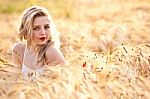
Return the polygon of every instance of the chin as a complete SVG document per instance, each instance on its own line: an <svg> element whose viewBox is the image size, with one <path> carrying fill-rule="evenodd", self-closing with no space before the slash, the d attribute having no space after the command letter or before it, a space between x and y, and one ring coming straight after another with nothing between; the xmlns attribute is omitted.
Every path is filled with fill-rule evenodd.
<svg viewBox="0 0 150 99"><path fill-rule="evenodd" d="M37 45L44 45L46 42L47 41L43 42L45 41L41 42L38 42Z"/></svg>
<svg viewBox="0 0 150 99"><path fill-rule="evenodd" d="M37 44L38 45L42 45L46 44L47 40L41 41L42 40L37 41L36 45Z"/></svg>
<svg viewBox="0 0 150 99"><path fill-rule="evenodd" d="M39 43L39 45L43 45L47 43L45 42L41 43Z"/></svg>

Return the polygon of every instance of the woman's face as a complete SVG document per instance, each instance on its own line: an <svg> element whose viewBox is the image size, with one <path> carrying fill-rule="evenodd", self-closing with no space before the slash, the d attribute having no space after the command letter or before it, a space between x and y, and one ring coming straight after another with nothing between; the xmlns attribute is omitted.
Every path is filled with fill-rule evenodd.
<svg viewBox="0 0 150 99"><path fill-rule="evenodd" d="M42 45L46 43L50 36L50 21L47 16L39 16L35 18L33 22L33 31L32 38L33 40L32 39L33 44L38 45Z"/></svg>

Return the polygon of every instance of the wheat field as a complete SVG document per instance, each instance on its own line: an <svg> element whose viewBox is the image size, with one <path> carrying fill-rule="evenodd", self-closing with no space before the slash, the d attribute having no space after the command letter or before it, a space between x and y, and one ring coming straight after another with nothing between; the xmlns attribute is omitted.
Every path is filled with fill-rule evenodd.
<svg viewBox="0 0 150 99"><path fill-rule="evenodd" d="M48 66L43 75L36 78L36 80L23 80L21 73L21 66L14 66L11 61L11 50L14 43L19 41L16 36L17 36L17 30L19 22L19 17L23 8L21 5L13 9L13 6L5 8L9 0L2 0L0 3L0 18L0 39L0 98L3 99L149 99L150 95L150 25L150 0L75 0L77 1L69 0L56 0L57 4L53 3L43 3L42 0L29 0L28 6L39 3L49 9L52 9L52 14L58 30L60 32L61 46L61 50L65 57L67 64L63 66L54 66L56 67ZM47 1L45 2L54 2L53 0ZM26 2L25 0L22 2Z"/></svg>

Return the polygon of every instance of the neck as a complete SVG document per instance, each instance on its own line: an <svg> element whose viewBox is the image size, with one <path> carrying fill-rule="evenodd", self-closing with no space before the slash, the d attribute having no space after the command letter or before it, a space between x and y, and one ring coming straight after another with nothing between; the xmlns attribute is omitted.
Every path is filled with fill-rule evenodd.
<svg viewBox="0 0 150 99"><path fill-rule="evenodd" d="M33 42L28 46L28 49L32 52L38 52L40 47L42 46L38 45Z"/></svg>
<svg viewBox="0 0 150 99"><path fill-rule="evenodd" d="M28 47L28 51L31 53L37 53L39 50L39 46L33 45L31 45Z"/></svg>

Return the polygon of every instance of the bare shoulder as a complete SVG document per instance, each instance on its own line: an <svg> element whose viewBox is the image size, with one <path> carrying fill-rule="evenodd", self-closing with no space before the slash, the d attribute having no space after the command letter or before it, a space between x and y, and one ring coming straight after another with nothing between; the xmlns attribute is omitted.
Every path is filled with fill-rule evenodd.
<svg viewBox="0 0 150 99"><path fill-rule="evenodd" d="M60 50L52 46L51 46L47 48L46 53L49 54L55 54L60 51Z"/></svg>
<svg viewBox="0 0 150 99"><path fill-rule="evenodd" d="M17 42L19 43L15 43L13 46L13 50L21 52L19 51L21 51L25 49L25 44L21 42Z"/></svg>
<svg viewBox="0 0 150 99"><path fill-rule="evenodd" d="M18 56L22 56L20 57L22 58L25 48L26 45L24 43L20 42L16 43L13 45L12 52Z"/></svg>
<svg viewBox="0 0 150 99"><path fill-rule="evenodd" d="M17 42L19 43L15 43L12 48L12 59L13 63L19 66L22 64L23 57L25 48L25 44L21 42Z"/></svg>
<svg viewBox="0 0 150 99"><path fill-rule="evenodd" d="M61 49L58 49L52 46L50 46L49 48L48 46L48 50L47 48L45 55L46 53L46 59L48 64L52 64L51 63L55 62L55 64L65 64L65 60L63 55L61 51L59 50Z"/></svg>

